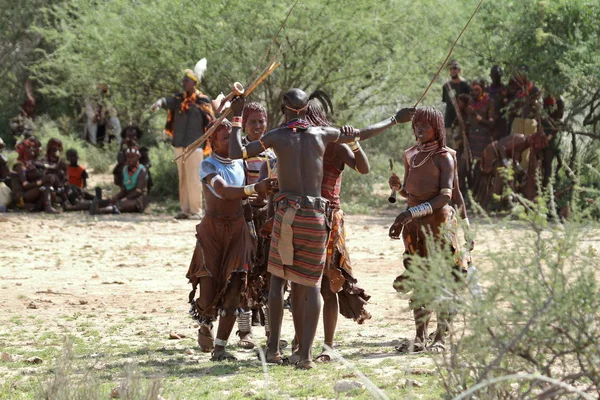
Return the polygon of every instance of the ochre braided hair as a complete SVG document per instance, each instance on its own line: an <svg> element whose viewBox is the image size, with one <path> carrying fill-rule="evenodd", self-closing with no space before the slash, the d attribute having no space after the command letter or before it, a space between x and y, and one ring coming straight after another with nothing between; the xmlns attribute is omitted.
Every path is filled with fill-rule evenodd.
<svg viewBox="0 0 600 400"><path fill-rule="evenodd" d="M422 107L417 109L412 120L412 128L415 135L415 139L417 139L415 129L415 125L418 123L425 123L432 127L435 133L435 137L441 147L446 147L446 132L444 124L444 118L442 113L437 109L433 107Z"/></svg>
<svg viewBox="0 0 600 400"><path fill-rule="evenodd" d="M209 145L210 143L212 148L212 144L216 138L219 131L224 130L224 129L230 132L231 132L232 128L232 124L229 120L225 118L221 123L219 127L214 131L208 139ZM214 125L214 121L207 126L207 131Z"/></svg>
<svg viewBox="0 0 600 400"><path fill-rule="evenodd" d="M262 114L265 118L266 121L267 119L267 114L266 110L264 106L257 102L250 102L244 106L242 118L242 131L246 132L245 131L247 120L252 113L258 113Z"/></svg>
<svg viewBox="0 0 600 400"><path fill-rule="evenodd" d="M330 97L323 91L318 90L310 94L306 116L306 120L313 126L334 126L329 120L327 115L333 113L333 106Z"/></svg>

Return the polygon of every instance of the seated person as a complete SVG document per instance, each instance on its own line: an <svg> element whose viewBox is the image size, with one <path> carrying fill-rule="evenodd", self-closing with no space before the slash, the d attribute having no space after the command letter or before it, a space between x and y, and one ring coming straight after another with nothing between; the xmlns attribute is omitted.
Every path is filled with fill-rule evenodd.
<svg viewBox="0 0 600 400"><path fill-rule="evenodd" d="M11 185L13 192L13 202L16 207L30 211L39 211L43 210L48 213L58 213L58 211L52 207L51 199L54 186L58 183L55 175L44 174L36 165L41 148L41 144L39 140L33 136L19 143L15 149L18 154L17 162L13 167L11 174Z"/></svg>
<svg viewBox="0 0 600 400"><path fill-rule="evenodd" d="M122 186L123 169L126 163L125 151L130 147L138 144L144 132L139 127L131 125L124 128L121 132L121 140L120 149L117 155L117 164L113 170L114 183L118 186ZM149 157L149 151L147 147L139 147L140 155L140 163L146 168L147 176L147 190L150 191L153 185L150 171L151 165Z"/></svg>
<svg viewBox="0 0 600 400"><path fill-rule="evenodd" d="M141 155L138 146L128 147L125 152L126 156L126 165L124 165L121 189L115 196L108 200L94 199L90 210L90 214L106 214L126 212L136 212L143 213L149 202L147 194L147 170L139 161Z"/></svg>
<svg viewBox="0 0 600 400"><path fill-rule="evenodd" d="M76 211L89 210L91 206L91 201L95 196L83 190L87 187L87 182L88 174L84 167L80 166L78 163L78 152L74 149L69 149L66 153L69 163L66 168L67 170L67 183L65 186L66 200L63 205L64 211Z"/></svg>

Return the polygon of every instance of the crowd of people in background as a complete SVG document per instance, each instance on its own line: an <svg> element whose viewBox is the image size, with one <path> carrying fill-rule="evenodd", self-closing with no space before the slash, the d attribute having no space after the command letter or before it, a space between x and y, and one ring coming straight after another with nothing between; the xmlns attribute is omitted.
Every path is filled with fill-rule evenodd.
<svg viewBox="0 0 600 400"><path fill-rule="evenodd" d="M267 133L268 114L262 105L237 96L230 104L234 116L231 123L225 118L206 142L194 150L189 148L215 124L215 115L222 110L222 95L213 100L197 88L202 74L186 69L181 83L183 92L158 99L151 108L168 110L164 132L170 137L175 156L187 155L177 160L180 211L174 218L202 220L196 227L197 244L186 276L191 283L190 314L198 324L198 345L216 361L236 359L226 348L236 321L239 347L253 348L252 325L263 324L268 340L265 354L267 363L290 363L304 369L315 368L315 361L331 362L334 335L339 314L360 324L372 317L365 307L370 297L357 284L345 242L344 217L340 202L343 172L346 167L364 175L370 171L369 161L358 142L377 135L399 123L411 122L416 144L404 152L404 180L393 174L389 182L391 188L407 199L409 208L400 213L390 228L389 237L405 241L404 273L393 282L398 292L410 292L412 255L429 256L425 231L433 233L435 242L450 244L454 257L452 270L458 282L468 273L473 242L470 238L467 210L471 200L490 210L508 205L503 195L506 184L529 200L537 194L536 176L546 185L551 177L564 110L564 99L546 94L529 80L526 67L516 68L505 84L502 67L492 66L489 85L485 79L465 80L459 62L449 63L450 80L443 85L442 100L446 104L445 115L433 107L400 109L394 116L360 130L349 126L334 128L328 118L331 101L322 91L309 96L300 89L292 89L281 97L285 124ZM52 213L87 210L90 214L141 213L147 208L152 182L148 149L139 145L143 132L138 126L126 126L116 138L119 146L112 179L119 190L111 197L103 200L100 188L88 194L88 173L79 163L77 150L68 149L64 160L62 141L51 137L43 154L41 142L24 126L13 131L24 138L16 145L17 161L10 169L5 157L0 158L0 201L10 196L0 206ZM438 312L436 330L431 336L427 333L432 310L411 298L416 334L414 341L402 342L397 351L445 351L445 336L453 319L450 312ZM107 99L107 88L102 85L98 102L86 104L86 138L95 145L110 141L110 130L121 125ZM287 342L280 338L285 290L291 288L291 307L296 331L289 359L282 354ZM311 351L323 299L325 347L314 360ZM24 122L34 114L35 104L29 88L21 117ZM503 171L512 166L515 175L507 179ZM464 243L458 234L458 226L463 227Z"/></svg>
<svg viewBox="0 0 600 400"><path fill-rule="evenodd" d="M497 210L507 205L508 198L503 196L505 185L510 185L512 192L521 194L528 199L533 199L538 192L537 177L541 176L542 187L546 187L553 173L553 161L559 154L559 134L565 106L563 98L543 91L529 79L526 66L516 67L505 84L503 68L495 64L490 71L490 82L481 78L468 81L462 75L461 65L456 61L449 63L450 80L443 85L442 101L446 104L444 120L450 144L458 153L459 165L460 189L468 203L472 198L489 211ZM513 167L514 175L508 179L503 171L508 167ZM467 196L467 191L472 192L472 197Z"/></svg>
<svg viewBox="0 0 600 400"><path fill-rule="evenodd" d="M64 152L62 140L55 138L49 138L43 157L42 144L39 139L27 132L16 145L17 160L11 168L4 153L5 144L0 139L0 213L10 208L32 212L41 211L52 214L71 211L87 211L91 214L134 212L144 212L149 202L148 193L152 186L148 148L139 146L138 142L143 133L137 126L128 126L122 130L119 140L120 146L116 157L117 163L113 171L114 181L119 190L115 195L107 199L102 199L102 191L98 186L93 194L88 192L88 174L85 168L79 164L79 155L76 149L68 149Z"/></svg>

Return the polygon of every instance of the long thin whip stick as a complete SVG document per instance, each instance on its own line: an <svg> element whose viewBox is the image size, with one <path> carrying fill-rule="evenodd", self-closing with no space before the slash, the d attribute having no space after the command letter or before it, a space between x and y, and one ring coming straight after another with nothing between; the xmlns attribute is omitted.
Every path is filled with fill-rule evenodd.
<svg viewBox="0 0 600 400"><path fill-rule="evenodd" d="M424 92L419 99L415 104L414 107L417 107L418 105L423 99L432 85L439 75L442 69L443 69L451 55L459 39L460 39L473 18L480 8L484 0L480 0L477 6L471 15L469 19L452 45L446 57L433 78L428 85Z"/></svg>
<svg viewBox="0 0 600 400"><path fill-rule="evenodd" d="M257 73L262 65L269 54L273 45L275 44L279 35L285 26L290 16L293 11L299 0L296 0L288 12L284 20L281 24L271 42L265 53L255 69L252 76L256 76Z"/></svg>

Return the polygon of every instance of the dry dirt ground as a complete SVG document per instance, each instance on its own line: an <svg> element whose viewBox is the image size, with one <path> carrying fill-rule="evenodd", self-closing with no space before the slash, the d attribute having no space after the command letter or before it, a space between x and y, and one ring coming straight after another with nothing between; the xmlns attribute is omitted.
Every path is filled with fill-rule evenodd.
<svg viewBox="0 0 600 400"><path fill-rule="evenodd" d="M196 329L188 314L187 296L190 289L185 276L195 243L195 221L177 221L168 215L154 212L149 214L93 217L80 213L51 216L40 214L5 214L0 217L2 244L0 255L0 352L6 353L0 363L0 398L37 398L63 365L74 388L93 384L103 399L128 373L141 372L143 385L156 376L162 383L161 395L166 399L212 398L335 398L334 384L343 379L357 380L351 367L339 362L306 372L287 367L269 367L267 378L253 351L232 349L241 361L222 364L209 362L209 355L200 352L195 342ZM352 215L347 217L348 243L353 264L360 283L372 297L369 309L374 317L361 326L340 317L336 340L339 351L391 398L438 398L442 391L434 371L431 357L398 355L393 349L393 340L414 335L412 315L407 306L407 296L396 295L391 282L403 269L400 261L402 242L388 239L387 232L395 213L389 211L379 215ZM475 258L483 272L489 263L485 256L488 250L516 244L524 229L519 225L493 226L479 220ZM293 333L290 313L285 312L283 337L291 341ZM347 393L353 398L371 398L372 393L357 388ZM255 326L255 339L264 342L264 329ZM315 343L315 352L321 346L323 335L320 325ZM424 385L420 387L405 384L407 376ZM41 364L30 364L26 360L34 356L41 357ZM169 339L170 332L185 335L181 340ZM73 350L66 361L63 356L65 345ZM498 239L500 234L509 241L503 244Z"/></svg>

